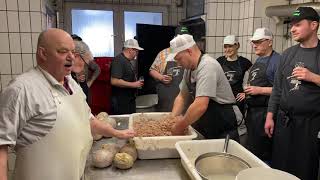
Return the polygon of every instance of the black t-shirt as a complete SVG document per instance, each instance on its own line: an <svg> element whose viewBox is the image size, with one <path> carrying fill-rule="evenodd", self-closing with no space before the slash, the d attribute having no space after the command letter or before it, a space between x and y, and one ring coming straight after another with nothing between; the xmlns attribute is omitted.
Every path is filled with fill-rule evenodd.
<svg viewBox="0 0 320 180"><path fill-rule="evenodd" d="M136 80L135 74L132 66L129 59L126 58L123 53L121 53L114 58L111 64L111 77L124 80L124 81L131 82L135 82ZM135 98L136 89L132 88L122 88L114 86L112 86L112 96L114 96L121 97L126 99L128 98L130 99Z"/></svg>
<svg viewBox="0 0 320 180"><path fill-rule="evenodd" d="M252 65L252 64L248 59L241 56L240 55L236 61L228 61L225 56L220 56L222 57L217 58L217 60L225 71L226 71L224 67L225 66L226 66L231 70L238 71L236 72L240 74L240 77L238 77L238 81L231 82L229 81L233 91L235 95L238 93L243 91L242 84L243 84L243 80L246 70L247 72Z"/></svg>
<svg viewBox="0 0 320 180"><path fill-rule="evenodd" d="M289 114L296 116L303 115L307 117L318 115L320 114L320 87L313 83L301 80L298 80L292 76L293 69L299 64L303 63L303 67L316 74L320 75L320 40L317 47L313 48L302 48L299 44L291 47L284 51L281 57L281 60L275 75L274 84L269 102L268 112L278 113L277 112L279 105L282 110L290 112ZM309 120L309 118L305 118Z"/></svg>

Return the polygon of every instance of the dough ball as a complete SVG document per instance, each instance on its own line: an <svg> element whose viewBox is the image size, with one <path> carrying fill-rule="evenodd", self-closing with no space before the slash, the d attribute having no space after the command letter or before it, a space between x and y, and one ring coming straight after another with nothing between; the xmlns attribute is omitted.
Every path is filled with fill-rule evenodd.
<svg viewBox="0 0 320 180"><path fill-rule="evenodd" d="M96 117L97 119L105 121L107 120L109 115L105 112L100 112Z"/></svg>
<svg viewBox="0 0 320 180"><path fill-rule="evenodd" d="M98 150L94 152L93 153L92 161L93 165L94 166L98 168L104 168L110 166L112 162L113 158L115 154L112 153L112 152L104 150L105 149L101 149L99 150Z"/></svg>
<svg viewBox="0 0 320 180"><path fill-rule="evenodd" d="M137 156L137 150L134 144L128 144L124 145L120 150L120 153L126 153L132 156L134 162L135 160L136 162Z"/></svg>
<svg viewBox="0 0 320 180"><path fill-rule="evenodd" d="M109 123L114 129L116 127L117 123L115 119L110 117L108 117L107 123Z"/></svg>
<svg viewBox="0 0 320 180"><path fill-rule="evenodd" d="M114 166L120 169L128 169L132 167L134 162L132 156L126 153L117 153L114 158L113 163L114 161Z"/></svg>
<svg viewBox="0 0 320 180"><path fill-rule="evenodd" d="M97 141L101 139L103 136L98 134L94 134L93 136L93 140Z"/></svg>
<svg viewBox="0 0 320 180"><path fill-rule="evenodd" d="M114 155L119 152L119 148L116 144L112 143L108 143L110 144L103 144L101 145L101 149L105 149L104 150L112 152Z"/></svg>

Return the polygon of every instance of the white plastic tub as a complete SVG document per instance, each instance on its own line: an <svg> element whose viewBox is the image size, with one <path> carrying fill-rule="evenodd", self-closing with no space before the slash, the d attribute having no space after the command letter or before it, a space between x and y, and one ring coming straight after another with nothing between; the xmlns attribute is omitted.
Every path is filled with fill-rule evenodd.
<svg viewBox="0 0 320 180"><path fill-rule="evenodd" d="M189 141L177 142L175 146L179 153L181 158L181 162L184 168L192 180L202 180L198 174L195 168L195 162L196 158L202 154L210 152L222 152L225 140L223 139L214 139L210 140L197 140ZM239 157L248 163L252 167L264 167L269 168L269 166L262 161L249 151L234 140L230 140L228 147L228 153Z"/></svg>
<svg viewBox="0 0 320 180"><path fill-rule="evenodd" d="M177 151L175 147L176 142L181 141L187 140L191 140L197 137L197 135L193 128L189 125L188 134L184 136L167 136L145 137L134 137L133 139L135 143L136 149L137 147L138 157L140 159L151 159L172 158L177 158L179 157L179 153ZM158 120L162 119L165 115L168 115L168 113L135 113L129 116L129 128L133 129L133 123L134 121L139 119L142 114L145 118L150 118L154 120Z"/></svg>

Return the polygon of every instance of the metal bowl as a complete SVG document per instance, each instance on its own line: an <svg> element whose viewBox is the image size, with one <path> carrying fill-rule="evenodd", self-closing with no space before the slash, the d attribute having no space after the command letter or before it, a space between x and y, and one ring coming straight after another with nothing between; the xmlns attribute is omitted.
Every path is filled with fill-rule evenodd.
<svg viewBox="0 0 320 180"><path fill-rule="evenodd" d="M251 167L247 162L236 156L227 153L211 152L210 153L206 153L201 155L196 159L195 164L196 169L199 174L203 179L208 180L234 180L238 173L243 170Z"/></svg>

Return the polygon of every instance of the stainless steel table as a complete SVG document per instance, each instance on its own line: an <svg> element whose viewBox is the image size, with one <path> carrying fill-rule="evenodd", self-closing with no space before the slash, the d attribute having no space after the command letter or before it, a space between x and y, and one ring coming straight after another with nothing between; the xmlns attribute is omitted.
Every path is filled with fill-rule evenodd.
<svg viewBox="0 0 320 180"><path fill-rule="evenodd" d="M105 138L101 140L94 143L87 161L85 172L85 180L105 180L109 179L116 180L188 180L190 179L183 167L182 167L180 159L168 159L146 160L137 160L132 168L127 170L120 170L112 166L102 169L96 168L91 165L91 153L96 150L100 148L101 144L115 142L113 143L123 144L126 142L123 140L119 140L115 138ZM113 116L117 122L117 129L126 129L128 125L128 115L122 115L120 116Z"/></svg>

